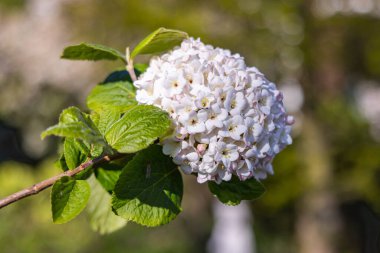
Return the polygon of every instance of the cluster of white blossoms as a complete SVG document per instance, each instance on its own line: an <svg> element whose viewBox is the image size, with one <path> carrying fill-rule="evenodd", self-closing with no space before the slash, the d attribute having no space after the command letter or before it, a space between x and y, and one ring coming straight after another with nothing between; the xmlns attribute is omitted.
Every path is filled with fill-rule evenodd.
<svg viewBox="0 0 380 253"><path fill-rule="evenodd" d="M134 84L137 88L136 98L139 103L155 105L168 112L173 120L175 130L172 136L162 140L163 152L172 157L174 162L180 166L184 173L197 173L197 180L201 183L211 180L218 182L229 181L234 174L241 180L245 180L249 178L264 179L268 174L273 174L272 161L275 155L292 142L290 134L291 126L294 120L292 116L287 116L282 102L283 96L274 83L269 82L255 67L247 67L242 56L236 54L232 55L230 51L203 44L199 39L190 38L182 42L181 46L159 57L153 57L147 70Z"/></svg>

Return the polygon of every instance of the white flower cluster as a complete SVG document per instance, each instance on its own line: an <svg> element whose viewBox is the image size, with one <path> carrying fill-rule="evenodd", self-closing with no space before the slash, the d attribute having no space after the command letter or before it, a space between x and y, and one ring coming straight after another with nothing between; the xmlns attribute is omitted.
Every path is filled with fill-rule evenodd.
<svg viewBox="0 0 380 253"><path fill-rule="evenodd" d="M264 179L268 174L273 174L272 163L273 157L286 146L292 143L290 133L293 117L286 115L282 101L282 94L276 88L275 84L270 82L254 67L246 67L244 58L237 54L232 55L230 51L203 44L199 39L190 38L182 42L181 46L159 57L153 57L147 70L134 84L137 88L136 98L138 102L157 106L168 112L174 121L175 128L174 135L162 141L164 153L173 157L173 161L180 166L184 173L197 173L198 182L202 183L211 180L218 182L229 181L233 175L237 175L241 181L249 178Z"/></svg>

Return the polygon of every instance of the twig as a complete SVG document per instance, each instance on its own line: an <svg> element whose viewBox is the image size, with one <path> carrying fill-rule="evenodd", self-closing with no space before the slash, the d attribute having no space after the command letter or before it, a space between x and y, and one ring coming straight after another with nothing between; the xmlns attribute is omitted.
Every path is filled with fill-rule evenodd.
<svg viewBox="0 0 380 253"><path fill-rule="evenodd" d="M47 188L53 185L57 181L63 177L67 176L71 177L77 174L91 166L104 162L106 162L120 158L120 154L112 157L107 155L105 156L101 156L81 164L81 165L74 169L66 171L60 174L40 182L28 188L22 190L0 200L0 209L12 203L27 197L37 194Z"/></svg>
<svg viewBox="0 0 380 253"><path fill-rule="evenodd" d="M129 46L128 48L127 46L126 50L126 54L127 64L126 69L128 72L133 82L135 82L137 79L135 71L134 72L133 60L130 56Z"/></svg>

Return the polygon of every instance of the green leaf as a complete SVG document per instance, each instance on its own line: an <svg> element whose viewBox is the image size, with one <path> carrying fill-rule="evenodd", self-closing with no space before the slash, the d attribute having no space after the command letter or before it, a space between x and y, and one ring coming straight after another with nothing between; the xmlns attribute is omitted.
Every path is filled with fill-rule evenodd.
<svg viewBox="0 0 380 253"><path fill-rule="evenodd" d="M72 138L65 138L64 145L64 156L65 162L69 170L75 169L83 163L89 160L100 156L103 152L103 147L99 145L94 144L90 144L80 140ZM83 180L87 178L92 175L93 171L91 168L87 168L74 176L75 179Z"/></svg>
<svg viewBox="0 0 380 253"><path fill-rule="evenodd" d="M210 191L223 203L227 205L237 205L243 200L252 200L260 197L265 191L264 186L258 181L253 178L244 181L240 181L237 177L233 176L231 181L226 182L224 181L220 184L215 183L210 181L208 184Z"/></svg>
<svg viewBox="0 0 380 253"><path fill-rule="evenodd" d="M175 46L179 45L184 39L188 38L188 34L182 31L163 28L160 28L155 31L142 40L134 49L131 54L132 60L136 56L142 54L151 54L158 53L172 49Z"/></svg>
<svg viewBox="0 0 380 253"><path fill-rule="evenodd" d="M135 71L137 76L138 77L147 70L148 66L147 64L139 64L135 63L134 66Z"/></svg>
<svg viewBox="0 0 380 253"><path fill-rule="evenodd" d="M64 171L70 170L69 169L66 163L65 157L63 152L62 153L59 157L54 163L55 166Z"/></svg>
<svg viewBox="0 0 380 253"><path fill-rule="evenodd" d="M83 152L81 145L76 139L72 138L65 138L64 145L64 155L67 167L71 170L75 168L81 164L81 163L85 162L88 157L87 155L89 154L89 149L87 152Z"/></svg>
<svg viewBox="0 0 380 253"><path fill-rule="evenodd" d="M166 224L175 218L181 211L181 203L183 192L183 187L182 178L180 173L170 157L163 155L161 146L153 145L148 148L138 153L127 165L123 170L116 185L112 199L112 204L114 212L118 215L128 220L131 220L139 224L151 227Z"/></svg>
<svg viewBox="0 0 380 253"><path fill-rule="evenodd" d="M113 153L110 147L106 144L103 146L104 145L95 144L91 144L90 149L90 154L92 158L100 156L103 152L104 151L108 154L113 154Z"/></svg>
<svg viewBox="0 0 380 253"><path fill-rule="evenodd" d="M93 143L102 145L106 145L104 140L102 136L91 119L90 116L82 112L76 107L69 107L62 112L60 116L59 122L57 125L50 127L41 134L41 138L43 139L47 136L52 135L71 138L77 138L85 141L89 143Z"/></svg>
<svg viewBox="0 0 380 253"><path fill-rule="evenodd" d="M81 44L70 46L65 48L61 57L61 58L73 60L90 60L94 61L101 60L115 60L119 59L126 63L125 57L122 53L115 49L105 46L97 44L87 43L81 43Z"/></svg>
<svg viewBox="0 0 380 253"><path fill-rule="evenodd" d="M104 134L111 128L113 124L119 120L121 116L121 112L114 110L108 110L104 109L97 112L95 113L98 115L98 119L96 123L98 128L102 135L106 135Z"/></svg>
<svg viewBox="0 0 380 253"><path fill-rule="evenodd" d="M127 224L126 220L114 214L111 207L111 196L97 181L94 177L91 177L87 180L91 187L92 192L89 201L87 210L89 214L90 218L91 227L96 231L102 234L105 234L113 232L121 228Z"/></svg>
<svg viewBox="0 0 380 253"><path fill-rule="evenodd" d="M106 78L102 83L102 84L115 82L126 81L133 83L133 82L130 76L129 72L124 69L120 70L117 70L109 74ZM136 76L138 77L144 72L145 72L148 66L147 64L134 64L134 68Z"/></svg>
<svg viewBox="0 0 380 253"><path fill-rule="evenodd" d="M99 113L94 111L91 111L90 117L92 121L94 124L95 125L97 126L99 131L101 132L98 126L99 125L99 121L100 117Z"/></svg>
<svg viewBox="0 0 380 253"><path fill-rule="evenodd" d="M87 182L82 180L74 180L70 178L64 177L56 182L53 186L51 194L52 214L54 223L59 224L65 223L71 220L77 216L85 207L89 198L90 194L90 188Z"/></svg>
<svg viewBox="0 0 380 253"><path fill-rule="evenodd" d="M135 105L138 103L135 99L135 89L133 85L129 82L116 82L114 83L109 83L96 85L90 93L87 98L87 106L91 109L95 111L106 110L116 110L122 112L126 111L131 105Z"/></svg>
<svg viewBox="0 0 380 253"><path fill-rule="evenodd" d="M111 192L114 190L117 181L122 170L126 165L134 156L134 154L125 154L119 159L111 161L107 163L103 163L95 167L94 172L96 178L106 191Z"/></svg>
<svg viewBox="0 0 380 253"><path fill-rule="evenodd" d="M117 82L126 81L131 83L133 82L129 74L129 72L123 69L124 70L117 70L109 74L103 82L100 83L103 84Z"/></svg>
<svg viewBox="0 0 380 253"><path fill-rule="evenodd" d="M114 124L113 124L105 135L107 141L111 147L122 153L134 153L147 147L160 137L167 133L171 125L171 121L167 113L156 107L151 105L137 105L132 107Z"/></svg>
<svg viewBox="0 0 380 253"><path fill-rule="evenodd" d="M108 164L101 166L104 168L97 168L95 172L96 177L97 179L101 184L104 188L106 190L110 192L114 190L116 183L119 178L121 171L122 170L108 169L103 169L105 168L109 168L117 165Z"/></svg>

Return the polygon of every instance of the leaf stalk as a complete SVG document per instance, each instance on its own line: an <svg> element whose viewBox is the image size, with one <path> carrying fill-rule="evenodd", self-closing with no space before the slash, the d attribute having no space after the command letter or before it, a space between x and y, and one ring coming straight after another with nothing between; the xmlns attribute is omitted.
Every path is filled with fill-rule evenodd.
<svg viewBox="0 0 380 253"><path fill-rule="evenodd" d="M126 49L126 56L127 62L126 69L128 72L133 82L134 82L138 79L137 78L136 74L134 70L133 60L130 56L130 51L128 46Z"/></svg>

